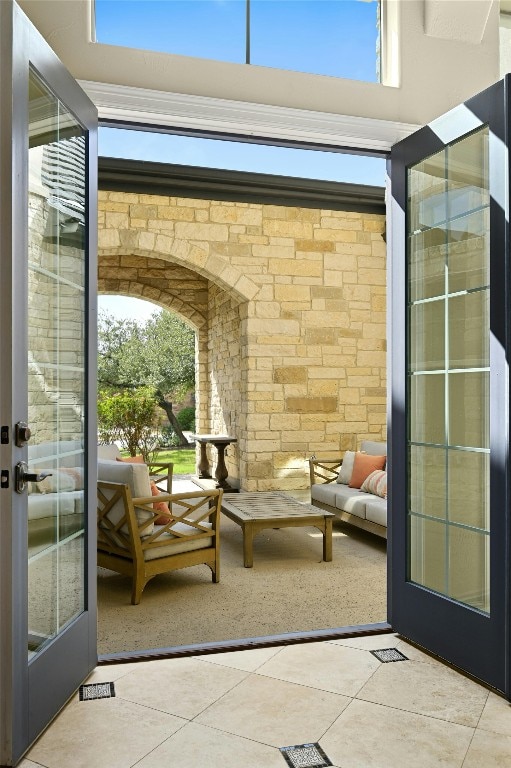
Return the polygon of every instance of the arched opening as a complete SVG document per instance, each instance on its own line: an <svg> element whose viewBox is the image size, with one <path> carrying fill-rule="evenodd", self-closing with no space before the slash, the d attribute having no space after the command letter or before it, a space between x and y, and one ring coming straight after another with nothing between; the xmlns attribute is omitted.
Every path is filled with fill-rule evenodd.
<svg viewBox="0 0 511 768"><path fill-rule="evenodd" d="M98 268L98 290L100 294L110 293L148 300L168 311L174 312L193 327L196 333L196 375L195 379L196 431L223 433L243 429L246 383L242 361L246 356L244 339L242 335L247 299L240 290L252 295L257 287L237 269L226 269L225 260L218 257L206 261L204 267L191 269L182 265L184 253L193 259L196 249L181 246L176 247L181 257L165 256L160 252L128 253L125 245L107 249L100 248ZM240 438L237 444L231 446L226 456L230 479L237 485L241 483L239 446L244 444ZM208 270L217 269L221 278ZM154 246L163 245L155 237Z"/></svg>

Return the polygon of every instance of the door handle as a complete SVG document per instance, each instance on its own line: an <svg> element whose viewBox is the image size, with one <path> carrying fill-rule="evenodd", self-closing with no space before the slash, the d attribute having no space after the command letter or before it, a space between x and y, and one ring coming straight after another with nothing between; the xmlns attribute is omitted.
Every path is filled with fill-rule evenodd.
<svg viewBox="0 0 511 768"><path fill-rule="evenodd" d="M35 482L37 483L52 475L52 473L48 471L42 471L38 473L29 473L27 462L21 461L15 465L15 491L20 494L24 492L26 489L28 482Z"/></svg>

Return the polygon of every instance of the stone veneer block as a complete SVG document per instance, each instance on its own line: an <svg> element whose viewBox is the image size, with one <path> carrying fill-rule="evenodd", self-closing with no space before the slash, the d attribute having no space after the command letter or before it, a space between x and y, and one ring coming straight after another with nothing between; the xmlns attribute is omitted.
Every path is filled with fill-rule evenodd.
<svg viewBox="0 0 511 768"><path fill-rule="evenodd" d="M293 383L305 383L307 380L307 368L298 366L289 366L291 367L274 368L273 373L273 381L276 383L286 384Z"/></svg>
<svg viewBox="0 0 511 768"><path fill-rule="evenodd" d="M288 397L286 400L286 410L292 413L331 413L337 411L338 403L337 397L316 397L312 398L298 397Z"/></svg>

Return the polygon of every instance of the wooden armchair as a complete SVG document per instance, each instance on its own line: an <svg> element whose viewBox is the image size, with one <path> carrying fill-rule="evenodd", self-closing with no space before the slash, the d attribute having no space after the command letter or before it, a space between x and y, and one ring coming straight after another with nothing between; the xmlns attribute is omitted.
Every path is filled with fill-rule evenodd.
<svg viewBox="0 0 511 768"><path fill-rule="evenodd" d="M154 481L160 491L170 494L172 491L173 463L167 462L150 462L148 465L150 475L150 479Z"/></svg>
<svg viewBox="0 0 511 768"><path fill-rule="evenodd" d="M199 564L207 564L211 570L213 582L218 582L220 577L219 546L219 522L222 494L221 490L199 490L195 492L170 494L160 494L156 499L168 503L170 511L167 515L153 508L155 497L151 495L147 465L131 465L118 463L118 467L107 467L105 471L119 475L124 474L124 482L114 482L109 479L98 481L98 504L97 535L98 565L132 577L132 604L138 604L145 586L150 579L158 574ZM146 482L150 491L143 496L133 496L132 491L139 492ZM169 518L165 525L156 525L154 521L163 517Z"/></svg>
<svg viewBox="0 0 511 768"><path fill-rule="evenodd" d="M167 493L171 493L172 489L173 463L167 462L162 462L156 461L147 464L150 475L150 479L154 481L160 491L164 490ZM122 461L122 456L118 446L114 443L100 444L97 447L98 460Z"/></svg>

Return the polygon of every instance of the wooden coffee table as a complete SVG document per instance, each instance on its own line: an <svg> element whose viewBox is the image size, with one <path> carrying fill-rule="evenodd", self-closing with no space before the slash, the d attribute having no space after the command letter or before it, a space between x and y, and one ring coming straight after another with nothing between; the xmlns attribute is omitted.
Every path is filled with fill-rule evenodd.
<svg viewBox="0 0 511 768"><path fill-rule="evenodd" d="M253 538L259 531L269 528L299 527L312 526L318 528L323 534L323 561L332 561L332 524L335 514L309 504L303 504L286 494L277 492L256 492L254 493L241 493L234 498L230 496L222 500L222 510L224 514L236 523L241 526L243 534L243 543L244 565L247 569L253 566Z"/></svg>

